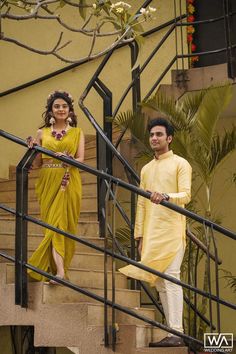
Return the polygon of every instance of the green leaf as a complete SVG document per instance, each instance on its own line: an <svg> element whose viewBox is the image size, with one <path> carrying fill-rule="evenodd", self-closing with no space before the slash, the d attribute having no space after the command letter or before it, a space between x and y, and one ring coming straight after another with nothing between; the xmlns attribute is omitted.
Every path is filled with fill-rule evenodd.
<svg viewBox="0 0 236 354"><path fill-rule="evenodd" d="M87 9L86 4L87 6L86 1L87 0L79 0L79 5L82 5L79 7L79 11L80 15L84 21L86 19Z"/></svg>
<svg viewBox="0 0 236 354"><path fill-rule="evenodd" d="M140 60L141 54L142 46L144 42L144 38L140 35L136 35L134 38L134 39L138 46L138 55L134 64L131 69L132 71L136 69L140 64Z"/></svg>

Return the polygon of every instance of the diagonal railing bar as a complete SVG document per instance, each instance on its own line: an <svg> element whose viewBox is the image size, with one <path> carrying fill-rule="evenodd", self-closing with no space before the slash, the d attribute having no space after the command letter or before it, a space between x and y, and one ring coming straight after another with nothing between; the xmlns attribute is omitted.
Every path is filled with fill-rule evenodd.
<svg viewBox="0 0 236 354"><path fill-rule="evenodd" d="M203 56L207 54L215 54L227 51L227 48L224 48L220 49L202 52L195 52L191 54L188 54L178 55L173 58L162 73L149 91L143 99L143 101L146 101L151 95L171 68L178 59L186 58L190 58L196 56ZM231 46L233 47L231 48L236 48L236 44Z"/></svg>
<svg viewBox="0 0 236 354"><path fill-rule="evenodd" d="M172 33L173 32L175 28L175 24L173 24L157 45L153 50L142 66L141 66L139 71L139 75L141 74L152 59L156 53L162 46ZM118 111L120 108L125 98L134 84L136 78L135 76L128 86L121 97L116 107L113 112L113 118L117 115Z"/></svg>
<svg viewBox="0 0 236 354"><path fill-rule="evenodd" d="M187 230L186 233L189 238L205 253L207 253L207 246L200 241L190 230ZM220 265L222 264L222 260L218 258L211 252L209 252L209 255L210 257L214 262L217 261L217 264Z"/></svg>
<svg viewBox="0 0 236 354"><path fill-rule="evenodd" d="M142 264L129 258L113 252L83 239L79 238L72 234L59 229L51 225L31 216L27 215L21 215L24 219L33 223L41 226L51 230L85 245L103 253L105 253L118 259L126 262L150 273L172 282L185 288L195 292L213 301L219 301L221 304L233 309L236 309L236 304L231 303L212 294L210 294L200 289L194 287L177 279L166 274L153 269ZM17 214L15 210L4 205L0 204L0 208L13 214Z"/></svg>
<svg viewBox="0 0 236 354"><path fill-rule="evenodd" d="M197 308L188 298L185 294L184 296L184 300L190 307L199 318L204 321L207 325L208 326L210 326L210 322ZM214 331L216 328L213 324L212 327Z"/></svg>
<svg viewBox="0 0 236 354"><path fill-rule="evenodd" d="M126 160L115 147L112 143L107 137L103 130L89 111L82 102L81 100L79 104L82 110L89 119L92 125L93 125L97 132L102 138L106 143L113 153L121 162L134 177L137 182L139 182L139 178L136 172L135 171L129 164Z"/></svg>
<svg viewBox="0 0 236 354"><path fill-rule="evenodd" d="M59 283L73 290L77 291L98 301L104 303L109 306L115 308L115 309L130 315L147 323L156 327L160 328L173 334L181 337L187 341L191 341L197 343L195 344L203 345L203 342L197 339L182 333L158 322L151 319L145 316L140 315L136 312L126 307L119 304L115 303L108 299L104 299L103 297L72 283L67 280L56 277L46 272L27 263L23 264L26 268L38 273L45 277L49 279L55 280Z"/></svg>
<svg viewBox="0 0 236 354"><path fill-rule="evenodd" d="M100 177L106 180L111 181L119 186L146 198L146 199L150 199L151 193L145 191L134 185L128 183L120 179L106 173L102 171L97 170L92 167L77 161L69 158L65 156L60 156L56 155L53 151L46 149L40 146L36 145L32 149L45 154L56 159L81 169L92 174ZM200 223L212 228L217 231L235 240L236 240L236 233L208 219L188 210L168 201L163 200L160 204L166 207L190 218ZM27 143L22 139L4 131L0 128L0 136L4 137L19 144L23 146L28 147Z"/></svg>
<svg viewBox="0 0 236 354"><path fill-rule="evenodd" d="M131 225L130 221L125 212L123 208L117 199L116 200L116 206L118 210L120 213L120 214L125 221L128 226L131 227ZM113 200L115 196L111 188L110 191L110 195ZM107 189L109 186L108 182L106 180L105 182Z"/></svg>

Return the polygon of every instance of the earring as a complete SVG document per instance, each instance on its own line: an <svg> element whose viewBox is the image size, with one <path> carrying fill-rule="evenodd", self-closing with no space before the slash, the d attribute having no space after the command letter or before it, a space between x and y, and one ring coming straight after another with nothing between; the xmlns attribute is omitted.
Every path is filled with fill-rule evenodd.
<svg viewBox="0 0 236 354"><path fill-rule="evenodd" d="M51 117L49 121L49 122L51 125L55 124L55 120L54 117Z"/></svg>
<svg viewBox="0 0 236 354"><path fill-rule="evenodd" d="M73 118L69 117L66 119L67 123L67 124L71 124L72 123L72 119Z"/></svg>

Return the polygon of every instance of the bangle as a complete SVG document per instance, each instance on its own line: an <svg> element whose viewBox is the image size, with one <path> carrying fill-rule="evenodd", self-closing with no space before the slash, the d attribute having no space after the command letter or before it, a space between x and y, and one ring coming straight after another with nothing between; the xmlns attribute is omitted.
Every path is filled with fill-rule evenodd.
<svg viewBox="0 0 236 354"><path fill-rule="evenodd" d="M162 195L164 198L164 200L169 201L170 197L168 194L164 193L162 193Z"/></svg>

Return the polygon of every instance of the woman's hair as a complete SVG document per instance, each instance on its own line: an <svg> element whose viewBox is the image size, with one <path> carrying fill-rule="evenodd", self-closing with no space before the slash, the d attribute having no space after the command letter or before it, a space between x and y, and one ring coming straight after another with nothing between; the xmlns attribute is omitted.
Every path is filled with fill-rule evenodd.
<svg viewBox="0 0 236 354"><path fill-rule="evenodd" d="M47 127L51 126L50 121L51 116L52 118L52 108L53 104L56 99L62 99L68 104L69 108L69 116L71 119L70 126L75 127L77 126L77 117L74 111L73 102L74 102L72 96L68 93L64 91L58 90L56 90L49 95L47 99L46 110L43 114L44 123L42 127Z"/></svg>

